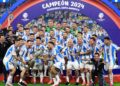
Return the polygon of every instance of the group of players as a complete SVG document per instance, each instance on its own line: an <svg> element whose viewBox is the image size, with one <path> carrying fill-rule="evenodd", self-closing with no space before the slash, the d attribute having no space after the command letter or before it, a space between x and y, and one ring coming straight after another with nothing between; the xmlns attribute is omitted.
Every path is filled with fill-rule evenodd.
<svg viewBox="0 0 120 86"><path fill-rule="evenodd" d="M100 58L104 59L103 63L105 64L105 69L109 71L110 86L113 86L113 75L112 70L114 67L117 58L116 55L116 50L120 50L120 48L111 41L109 37L105 37L103 41L102 40L98 38L96 34L92 34L88 27L84 26L81 32L77 32L77 36L76 33L71 33L70 30L71 30L69 26L65 27L64 30L58 27L61 27L60 23L57 23L57 27L50 27L46 29L47 28L43 25L39 31L35 25L32 30L29 28L22 29L24 27L20 24L18 24L18 30L17 30L14 44L9 47L3 60L6 70L10 71L7 79L6 86L13 86L12 83L13 77L18 67L19 67L21 71L20 75L20 79L18 84L21 86L27 86L27 85L24 80L26 72L30 69L33 76L35 84L36 82L36 77L39 76L40 78L40 83L43 83L43 79L46 75L48 69L48 74L50 78L50 82L47 83L50 84L54 83L53 84L52 86L58 86L61 81L60 76L60 72L61 74L63 70L66 70L66 85L69 85L71 70L75 70L76 78L76 85L80 84L79 83L80 76L79 75L79 69L82 80L82 85L90 86L90 83L92 82L91 73L92 69L93 71L93 65L91 64L91 60L97 52L98 53L100 54ZM44 71L43 73L43 69L44 67ZM51 21L50 19L49 24Z"/></svg>

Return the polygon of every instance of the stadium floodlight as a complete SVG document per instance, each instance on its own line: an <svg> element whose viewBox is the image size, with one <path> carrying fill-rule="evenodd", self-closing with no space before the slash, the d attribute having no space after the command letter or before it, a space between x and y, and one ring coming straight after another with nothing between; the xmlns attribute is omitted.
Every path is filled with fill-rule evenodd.
<svg viewBox="0 0 120 86"><path fill-rule="evenodd" d="M0 2L4 3L9 2L9 0L0 0Z"/></svg>
<svg viewBox="0 0 120 86"><path fill-rule="evenodd" d="M112 0L112 2L120 2L120 0Z"/></svg>

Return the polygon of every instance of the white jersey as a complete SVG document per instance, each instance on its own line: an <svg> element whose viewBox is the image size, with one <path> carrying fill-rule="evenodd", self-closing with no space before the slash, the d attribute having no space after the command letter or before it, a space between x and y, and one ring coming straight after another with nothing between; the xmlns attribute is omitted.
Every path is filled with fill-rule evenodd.
<svg viewBox="0 0 120 86"><path fill-rule="evenodd" d="M53 50L48 50L47 53L49 57L49 58L54 57L55 58L57 54L57 52L56 48L51 49Z"/></svg>
<svg viewBox="0 0 120 86"><path fill-rule="evenodd" d="M64 55L60 54L62 53L57 53L55 58L54 59L55 64L57 62L63 62L64 59Z"/></svg>
<svg viewBox="0 0 120 86"><path fill-rule="evenodd" d="M68 35L68 39L73 39L74 37L70 32Z"/></svg>
<svg viewBox="0 0 120 86"><path fill-rule="evenodd" d="M68 38L64 39L63 37L60 42L60 44L64 47L66 47L67 46Z"/></svg>
<svg viewBox="0 0 120 86"><path fill-rule="evenodd" d="M77 44L77 52L84 52L84 53L88 51L89 49L87 44L83 44L81 45ZM78 56L79 58L79 62L81 62L85 59L89 59L89 55L82 55Z"/></svg>
<svg viewBox="0 0 120 86"><path fill-rule="evenodd" d="M104 44L102 41L103 40L97 39L96 42L97 45L102 47Z"/></svg>
<svg viewBox="0 0 120 86"><path fill-rule="evenodd" d="M69 61L75 62L73 61L78 60L77 55L77 48L74 46L70 48L68 47L67 47L63 50L64 54L64 57L67 57Z"/></svg>
<svg viewBox="0 0 120 86"><path fill-rule="evenodd" d="M65 63L64 59L64 55L60 54L62 53L57 53L56 57L54 59L54 65L55 67L60 69L64 69L64 65Z"/></svg>
<svg viewBox="0 0 120 86"><path fill-rule="evenodd" d="M24 32L16 32L16 36L23 36L24 34Z"/></svg>
<svg viewBox="0 0 120 86"><path fill-rule="evenodd" d="M110 63L115 64L115 61L117 57L116 56L116 50L119 50L119 47L113 43L111 43L110 46L104 45L104 61Z"/></svg>
<svg viewBox="0 0 120 86"><path fill-rule="evenodd" d="M16 48L14 44L10 46L7 51L3 60L3 62L6 68L6 70L9 70L8 64L9 62L13 63L17 63L17 61L15 62L16 59L12 56L15 55L16 55L16 51L17 47Z"/></svg>
<svg viewBox="0 0 120 86"><path fill-rule="evenodd" d="M83 42L87 44L88 44L90 38L92 34L90 33L92 32L87 32L89 33L83 33L83 39L84 41Z"/></svg>
<svg viewBox="0 0 120 86"><path fill-rule="evenodd" d="M54 30L55 34L55 37L58 43L60 43L62 34L62 31Z"/></svg>
<svg viewBox="0 0 120 86"><path fill-rule="evenodd" d="M3 60L7 61L5 62L9 62L13 61L14 58L13 55L16 51L16 48L14 44L10 46L7 51Z"/></svg>
<svg viewBox="0 0 120 86"><path fill-rule="evenodd" d="M56 44L54 48L55 48L57 53L60 53L63 48L61 45L57 44Z"/></svg>
<svg viewBox="0 0 120 86"><path fill-rule="evenodd" d="M22 38L25 42L26 41L29 39L29 36L25 35L24 34Z"/></svg>
<svg viewBox="0 0 120 86"><path fill-rule="evenodd" d="M30 59L29 55L32 54L32 49L27 48L24 44L21 48L21 49L19 54L22 59L27 62L27 61L31 60Z"/></svg>
<svg viewBox="0 0 120 86"><path fill-rule="evenodd" d="M39 45L33 45L32 49L33 47L33 52L38 52L36 51L43 50L44 51L45 50L45 46L41 44ZM42 60L38 58L36 58L35 62L38 63L42 63ZM44 53L43 52L43 54L44 54Z"/></svg>
<svg viewBox="0 0 120 86"><path fill-rule="evenodd" d="M102 47L101 46L96 44L95 46L91 46L89 45L88 47L91 52L89 56L91 57L89 58L93 58L95 53L99 53L102 49Z"/></svg>

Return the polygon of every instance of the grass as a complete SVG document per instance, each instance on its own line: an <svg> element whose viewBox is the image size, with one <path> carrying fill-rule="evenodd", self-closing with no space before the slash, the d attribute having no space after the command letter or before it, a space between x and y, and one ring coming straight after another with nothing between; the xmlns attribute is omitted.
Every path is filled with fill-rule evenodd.
<svg viewBox="0 0 120 86"><path fill-rule="evenodd" d="M37 85L33 84L28 84L28 86L49 86L51 85L43 84L45 85L39 84L35 84ZM120 83L115 83L114 86L120 86ZM67 86L65 84L61 84L58 86ZM0 86L4 86L4 82L3 84L1 81ZM71 86L76 86L74 84L70 84L72 85L68 85ZM15 82L14 86L18 86ZM81 86L80 84L79 86ZM98 86L97 84L96 86ZM109 86L108 84L107 86Z"/></svg>

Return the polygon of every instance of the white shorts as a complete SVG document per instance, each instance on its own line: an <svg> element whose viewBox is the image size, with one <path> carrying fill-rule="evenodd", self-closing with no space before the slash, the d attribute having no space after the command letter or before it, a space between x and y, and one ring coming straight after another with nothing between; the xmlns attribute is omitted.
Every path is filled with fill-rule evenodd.
<svg viewBox="0 0 120 86"><path fill-rule="evenodd" d="M56 62L54 65L55 67L61 70L65 69L64 68L64 63L60 62Z"/></svg>
<svg viewBox="0 0 120 86"><path fill-rule="evenodd" d="M80 69L86 68L88 64L86 63L89 61L81 61L83 62L79 62L79 65Z"/></svg>
<svg viewBox="0 0 120 86"><path fill-rule="evenodd" d="M33 70L42 70L43 68L43 64L38 63L40 64L36 63L35 63L33 67Z"/></svg>
<svg viewBox="0 0 120 86"><path fill-rule="evenodd" d="M10 57L4 57L3 62L4 65L7 71L14 68L17 68L18 62L19 61L14 60L11 62L8 61L10 60L6 59Z"/></svg>
<svg viewBox="0 0 120 86"><path fill-rule="evenodd" d="M75 62L69 61L68 61L67 65L67 69L72 69L79 70L79 64L77 60L73 61Z"/></svg>
<svg viewBox="0 0 120 86"><path fill-rule="evenodd" d="M21 71L27 69L28 67L28 65L25 65L21 63L19 66Z"/></svg>
<svg viewBox="0 0 120 86"><path fill-rule="evenodd" d="M8 63L4 63L5 67L7 71L12 69L16 68L16 65L15 65L10 62L6 62Z"/></svg>
<svg viewBox="0 0 120 86"><path fill-rule="evenodd" d="M80 63L79 65L80 69L87 68L88 68L88 64L84 63Z"/></svg>
<svg viewBox="0 0 120 86"><path fill-rule="evenodd" d="M93 70L93 65L91 64L86 64L85 68L91 71Z"/></svg>
<svg viewBox="0 0 120 86"><path fill-rule="evenodd" d="M53 65L53 61L48 61L48 66L52 66Z"/></svg>
<svg viewBox="0 0 120 86"><path fill-rule="evenodd" d="M114 68L114 64L112 63L106 63L104 66L104 68L107 72L109 69L113 69Z"/></svg>

